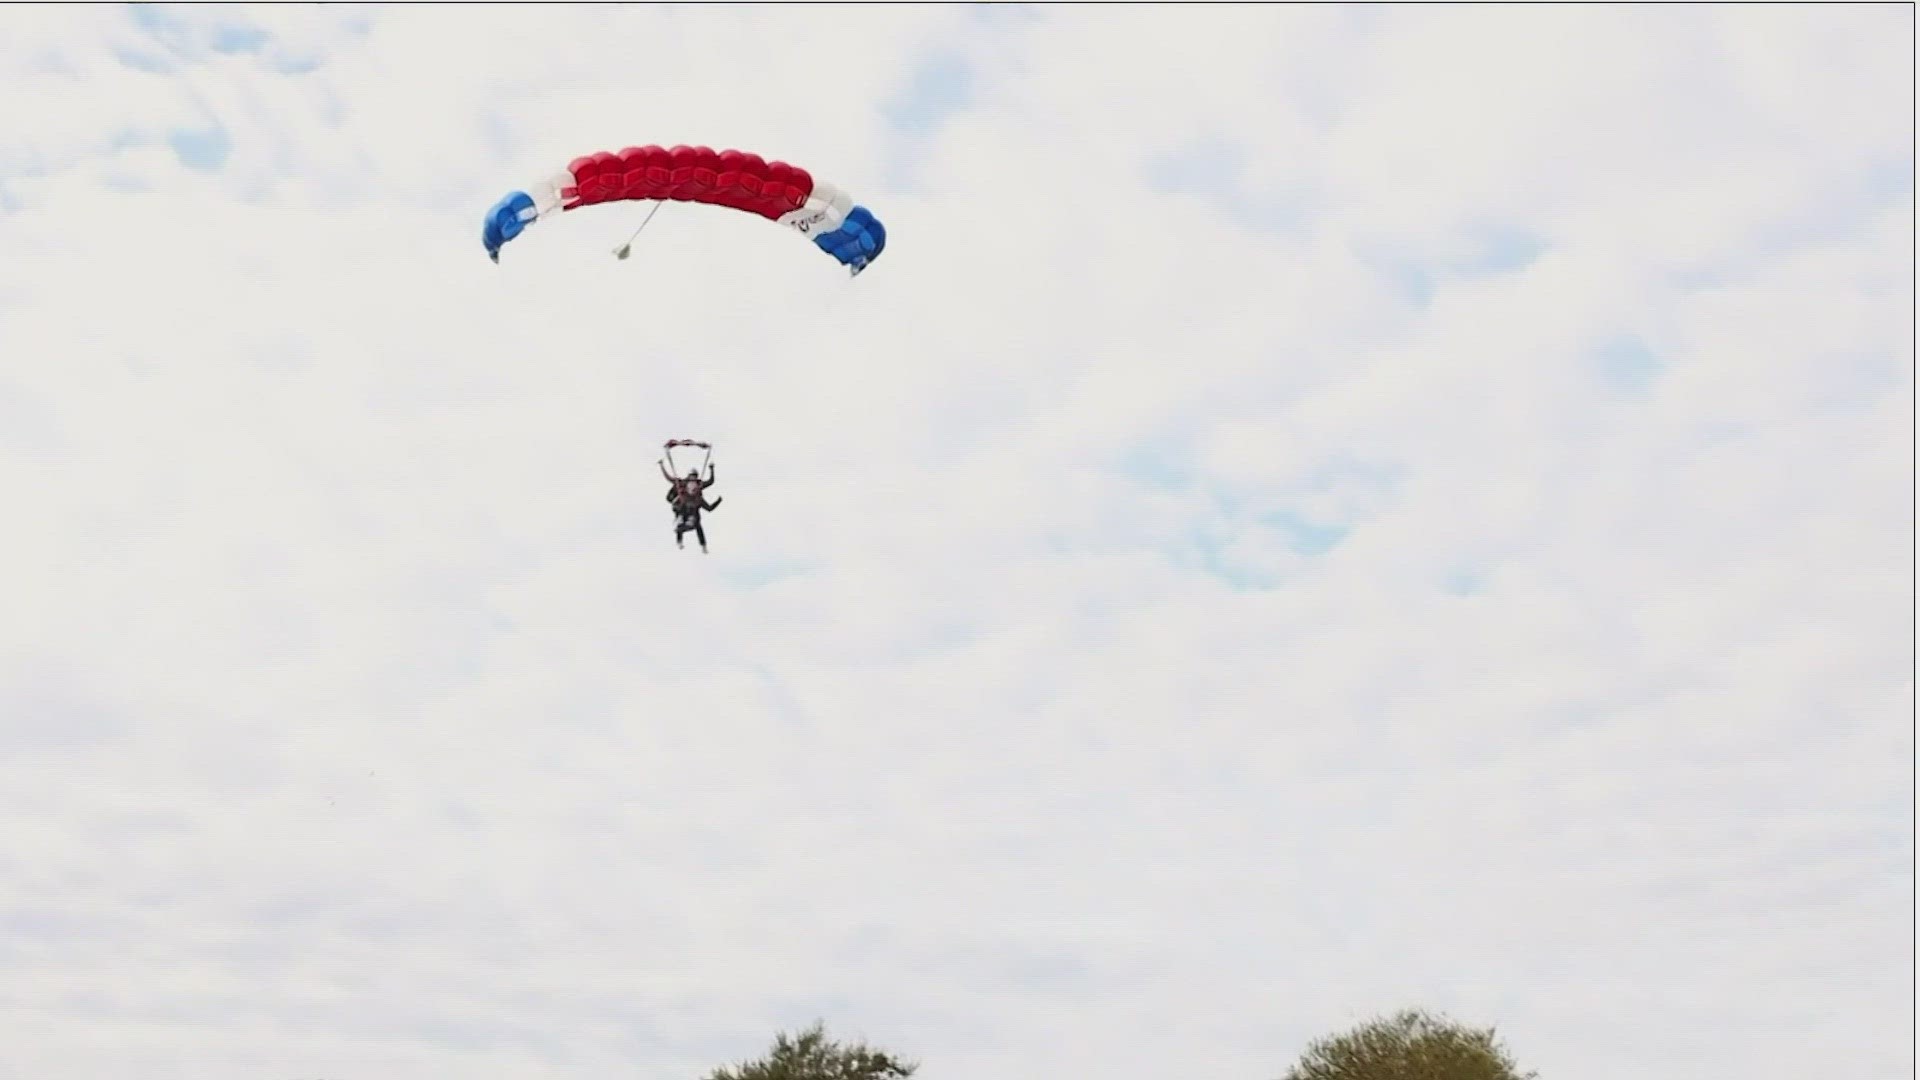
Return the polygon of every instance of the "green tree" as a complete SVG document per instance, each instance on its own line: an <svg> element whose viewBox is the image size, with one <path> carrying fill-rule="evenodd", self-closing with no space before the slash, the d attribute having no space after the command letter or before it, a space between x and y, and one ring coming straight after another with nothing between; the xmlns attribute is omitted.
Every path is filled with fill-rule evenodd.
<svg viewBox="0 0 1920 1080"><path fill-rule="evenodd" d="M919 1064L905 1062L893 1054L874 1049L862 1043L844 1044L828 1039L823 1024L818 1023L795 1036L780 1032L767 1056L731 1067L722 1067L709 1074L707 1080L905 1080L916 1072Z"/></svg>
<svg viewBox="0 0 1920 1080"><path fill-rule="evenodd" d="M1407 1010L1390 1017L1373 1019L1347 1032L1312 1042L1283 1080L1535 1080L1537 1073L1521 1071L1491 1029L1475 1029L1417 1010Z"/></svg>

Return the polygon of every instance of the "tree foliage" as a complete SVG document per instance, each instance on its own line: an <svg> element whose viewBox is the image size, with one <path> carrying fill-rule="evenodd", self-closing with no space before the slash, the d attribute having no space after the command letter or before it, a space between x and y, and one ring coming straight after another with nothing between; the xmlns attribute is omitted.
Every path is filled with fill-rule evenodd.
<svg viewBox="0 0 1920 1080"><path fill-rule="evenodd" d="M796 1035L778 1033L772 1048L764 1057L713 1071L706 1080L905 1080L914 1074L919 1066L861 1043L845 1044L828 1039L823 1024L818 1023Z"/></svg>
<svg viewBox="0 0 1920 1080"><path fill-rule="evenodd" d="M1312 1042L1283 1080L1535 1080L1537 1073L1521 1071L1491 1029L1475 1029L1418 1010L1408 1010L1389 1017L1371 1020L1352 1030Z"/></svg>

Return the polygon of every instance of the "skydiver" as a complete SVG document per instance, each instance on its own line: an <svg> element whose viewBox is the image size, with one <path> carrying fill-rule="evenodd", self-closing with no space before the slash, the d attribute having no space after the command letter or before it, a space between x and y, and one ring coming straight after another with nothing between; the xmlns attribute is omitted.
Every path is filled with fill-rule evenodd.
<svg viewBox="0 0 1920 1080"><path fill-rule="evenodd" d="M671 485L666 497L676 513L675 538L677 547L684 548L684 533L691 531L695 533L703 553L707 553L708 549L701 517L702 511L711 511L721 504L723 497L717 498L710 503L705 500L704 491L715 483L716 469L709 461L707 466L708 474L705 482L700 479L698 469L690 470L684 478L676 479L667 469L664 461L657 461L662 474Z"/></svg>

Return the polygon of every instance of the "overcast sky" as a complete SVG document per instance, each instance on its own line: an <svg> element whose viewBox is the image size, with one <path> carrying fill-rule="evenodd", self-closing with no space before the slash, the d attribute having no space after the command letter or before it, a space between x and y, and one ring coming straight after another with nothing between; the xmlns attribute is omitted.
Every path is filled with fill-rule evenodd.
<svg viewBox="0 0 1920 1080"><path fill-rule="evenodd" d="M1406 1005L1498 1026L1523 1062L1553 1080L1898 1080L1912 1058L1912 7L372 8L0 8L0 1073L3 1080L565 1080L693 1076L815 1019L922 1059L924 1080L1274 1080L1310 1038ZM795 161L876 211L891 246L859 279L775 224L708 206L666 206L624 263L610 257L646 207L605 205L537 224L489 264L479 230L493 201L596 150L685 141ZM716 443L712 555L676 550L654 459L677 436Z"/></svg>

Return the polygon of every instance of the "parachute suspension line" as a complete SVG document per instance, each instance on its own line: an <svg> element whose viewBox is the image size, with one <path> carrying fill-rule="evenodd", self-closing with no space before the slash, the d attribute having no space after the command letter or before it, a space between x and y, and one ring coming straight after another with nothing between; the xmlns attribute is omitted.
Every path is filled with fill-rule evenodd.
<svg viewBox="0 0 1920 1080"><path fill-rule="evenodd" d="M628 239L628 240L615 250L614 253L617 259L624 260L628 258L631 252L631 246L663 204L665 200L656 200L640 225Z"/></svg>
<svg viewBox="0 0 1920 1080"><path fill-rule="evenodd" d="M677 447L694 446L703 449L704 453L701 471L709 467L711 458L711 443L688 439L676 439L668 441L665 445L666 462L672 472L678 477L679 472L677 464L673 459L672 450Z"/></svg>

